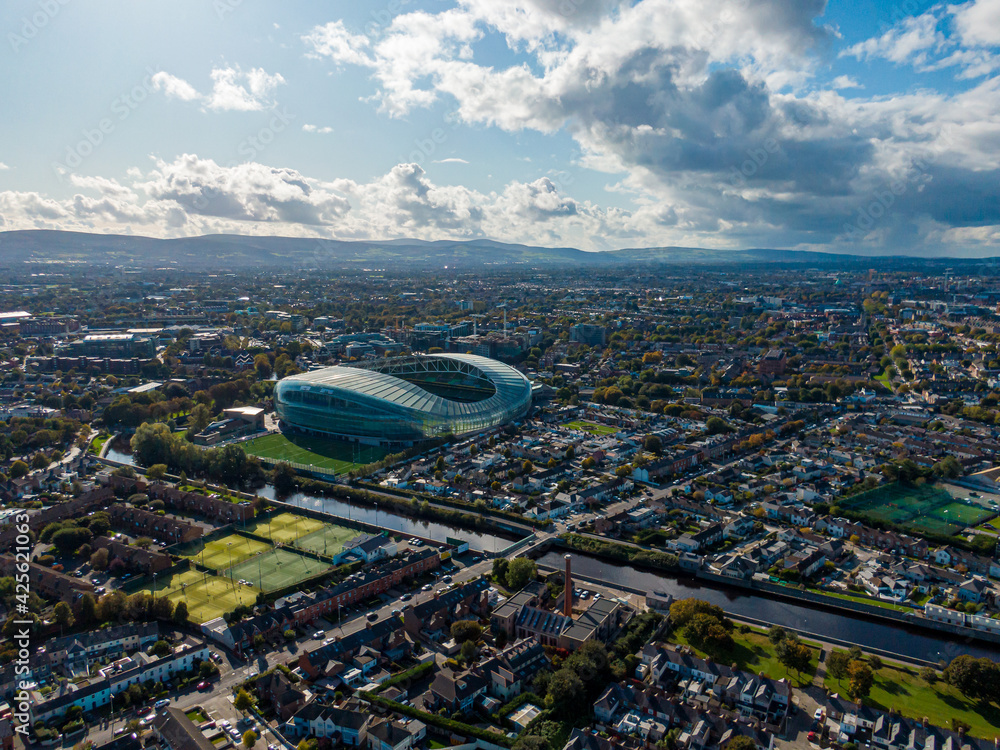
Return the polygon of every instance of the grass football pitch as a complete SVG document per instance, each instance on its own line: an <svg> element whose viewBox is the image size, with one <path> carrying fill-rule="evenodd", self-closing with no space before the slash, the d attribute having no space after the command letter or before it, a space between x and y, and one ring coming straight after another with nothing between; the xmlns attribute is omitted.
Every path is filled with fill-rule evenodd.
<svg viewBox="0 0 1000 750"><path fill-rule="evenodd" d="M247 580L263 591L268 592L296 584L329 569L330 565L283 548L255 556L233 567L226 575L236 581Z"/></svg>
<svg viewBox="0 0 1000 750"><path fill-rule="evenodd" d="M360 466L378 461L385 457L386 451L381 448L312 436L293 434L273 433L241 443L246 453L279 461L310 466L340 474L347 473Z"/></svg>
<svg viewBox="0 0 1000 750"><path fill-rule="evenodd" d="M580 421L575 421L564 424L563 426L569 429L579 430L600 436L612 435L618 432L620 428L590 422Z"/></svg>
<svg viewBox="0 0 1000 750"><path fill-rule="evenodd" d="M321 521L302 515L285 512L271 516L269 521L266 517L257 520L247 529L255 534L283 544L288 544L301 537L323 529L326 524Z"/></svg>
<svg viewBox="0 0 1000 750"><path fill-rule="evenodd" d="M231 534L210 541L196 540L185 546L181 555L186 558L202 564L214 570L223 570L259 553L269 551L272 546L258 540L236 534Z"/></svg>
<svg viewBox="0 0 1000 750"><path fill-rule="evenodd" d="M167 576L157 576L154 593L152 583L139 590L148 592L160 597L165 596L176 605L180 601L185 601L188 607L189 617L193 622L201 623L217 618L234 609L240 604L251 606L255 604L258 591L251 587L233 583L227 578L204 573L193 568Z"/></svg>

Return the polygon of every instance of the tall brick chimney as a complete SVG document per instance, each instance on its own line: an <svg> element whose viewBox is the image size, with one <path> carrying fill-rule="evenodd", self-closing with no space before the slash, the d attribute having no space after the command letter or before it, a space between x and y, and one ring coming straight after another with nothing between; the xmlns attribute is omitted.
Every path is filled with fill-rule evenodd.
<svg viewBox="0 0 1000 750"><path fill-rule="evenodd" d="M572 617L573 601L573 584L571 574L571 555L567 553L564 557L565 561L564 588L564 615L568 617Z"/></svg>

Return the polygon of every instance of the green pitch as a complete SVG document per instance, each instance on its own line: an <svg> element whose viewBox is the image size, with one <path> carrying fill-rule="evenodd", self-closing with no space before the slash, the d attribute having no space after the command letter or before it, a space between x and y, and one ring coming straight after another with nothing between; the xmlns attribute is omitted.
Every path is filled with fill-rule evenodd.
<svg viewBox="0 0 1000 750"><path fill-rule="evenodd" d="M334 525L325 525L319 530L299 538L294 541L295 546L315 553L332 557L341 551L345 542L357 536L359 532L355 530Z"/></svg>
<svg viewBox="0 0 1000 750"><path fill-rule="evenodd" d="M203 623L221 616L241 605L251 606L255 604L258 590L254 588L232 582L227 578L205 573L193 568L170 575L157 576L154 589L152 584L139 589L159 597L165 596L176 605L180 601L186 601L188 608L189 616L192 622Z"/></svg>
<svg viewBox="0 0 1000 750"><path fill-rule="evenodd" d="M301 537L323 529L326 525L321 521L302 515L286 512L266 518L257 519L247 529L257 535L270 539L274 542L288 544Z"/></svg>
<svg viewBox="0 0 1000 750"><path fill-rule="evenodd" d="M236 581L248 580L256 587L266 592L293 585L331 568L332 567L320 561L304 556L286 548L279 548L253 557L225 572L226 577Z"/></svg>
<svg viewBox="0 0 1000 750"><path fill-rule="evenodd" d="M964 496L968 491L937 484L912 485L901 483L894 483L867 491L841 501L842 506L864 514L869 518L895 524L905 531L918 534L956 535L968 527L976 526L995 516L996 512Z"/></svg>
<svg viewBox="0 0 1000 750"><path fill-rule="evenodd" d="M565 428L583 431L600 436L612 435L619 431L619 428L580 420L567 423L563 425Z"/></svg>
<svg viewBox="0 0 1000 750"><path fill-rule="evenodd" d="M202 540L196 540L184 546L179 552L181 556L195 561L215 570L225 569L259 553L269 551L272 547L264 542L239 535L235 533L206 542Z"/></svg>
<svg viewBox="0 0 1000 750"><path fill-rule="evenodd" d="M384 458L387 452L379 447L362 445L318 437L294 434L274 433L240 443L247 454L295 464L302 464L342 474L366 464L376 462Z"/></svg>

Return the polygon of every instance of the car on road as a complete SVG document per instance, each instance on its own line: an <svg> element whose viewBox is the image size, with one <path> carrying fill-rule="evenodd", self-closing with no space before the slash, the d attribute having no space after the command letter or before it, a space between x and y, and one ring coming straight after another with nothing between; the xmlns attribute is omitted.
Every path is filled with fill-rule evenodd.
<svg viewBox="0 0 1000 750"><path fill-rule="evenodd" d="M378 620L378 613L374 612L369 612L366 616L366 620L373 622Z"/></svg>
<svg viewBox="0 0 1000 750"><path fill-rule="evenodd" d="M411 600L412 598L412 594L410 593L406 593L402 595L401 600L405 602Z"/></svg>
<svg viewBox="0 0 1000 750"><path fill-rule="evenodd" d="M448 584L452 583L452 576L450 575L445 575L442 580L444 583L448 583Z"/></svg>
<svg viewBox="0 0 1000 750"><path fill-rule="evenodd" d="M321 630L317 630L317 631L313 633L312 638L316 640L321 640L326 637L325 631Z"/></svg>
<svg viewBox="0 0 1000 750"><path fill-rule="evenodd" d="M210 657L215 663L220 664L223 662L223 658L221 654L212 651Z"/></svg>
<svg viewBox="0 0 1000 750"><path fill-rule="evenodd" d="M823 720L824 712L824 707L818 707L814 713L814 720L819 721Z"/></svg>
<svg viewBox="0 0 1000 750"><path fill-rule="evenodd" d="M205 691L211 689L211 684L206 681L201 681L197 686L198 691Z"/></svg>
<svg viewBox="0 0 1000 750"><path fill-rule="evenodd" d="M433 587L432 586L431 584L425 584L422 588L421 590L427 592L427 591L431 591Z"/></svg>
<svg viewBox="0 0 1000 750"><path fill-rule="evenodd" d="M154 709L159 710L167 707L171 704L169 699L160 699L153 704Z"/></svg>

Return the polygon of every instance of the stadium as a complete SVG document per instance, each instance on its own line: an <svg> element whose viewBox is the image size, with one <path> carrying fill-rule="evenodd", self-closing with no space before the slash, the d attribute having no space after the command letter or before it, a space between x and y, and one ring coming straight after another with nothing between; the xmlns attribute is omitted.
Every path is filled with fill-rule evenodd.
<svg viewBox="0 0 1000 750"><path fill-rule="evenodd" d="M275 388L275 408L283 427L304 432L385 445L406 445L451 433L456 435L488 429L525 416L531 406L531 383L513 367L485 357L466 354L433 354L383 359L357 366L335 366L283 378Z"/></svg>

